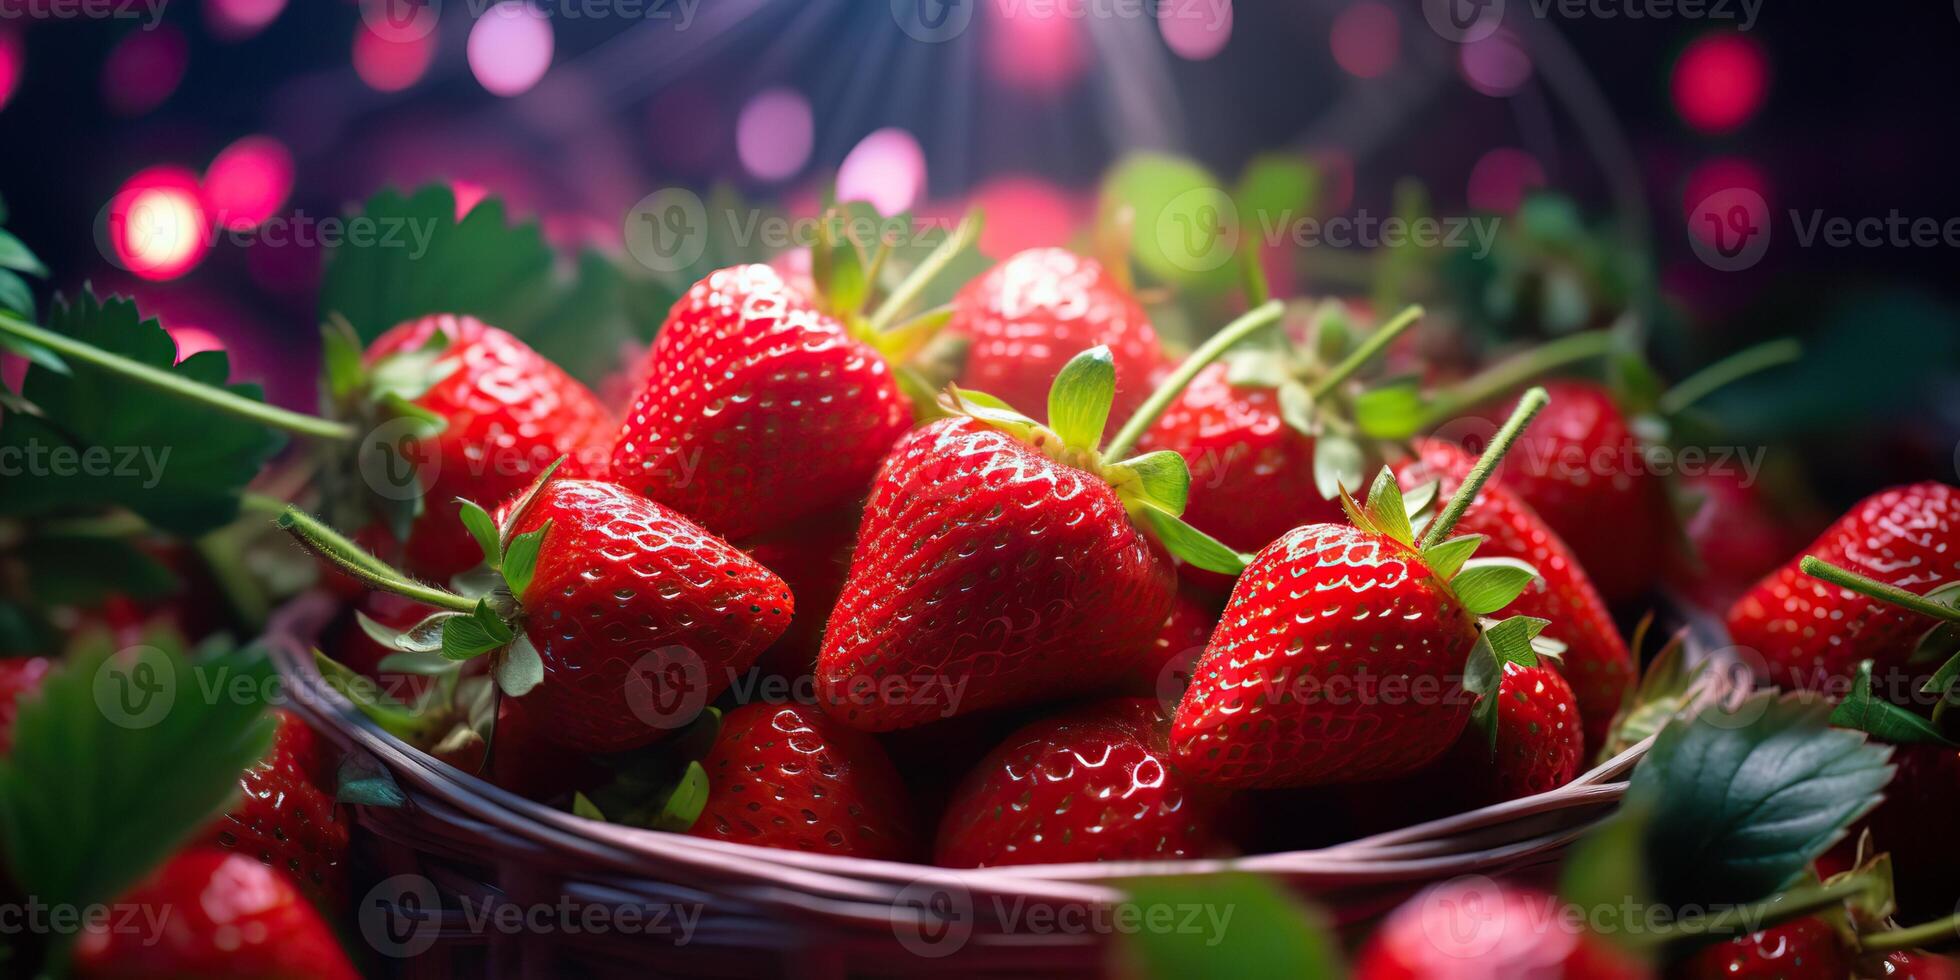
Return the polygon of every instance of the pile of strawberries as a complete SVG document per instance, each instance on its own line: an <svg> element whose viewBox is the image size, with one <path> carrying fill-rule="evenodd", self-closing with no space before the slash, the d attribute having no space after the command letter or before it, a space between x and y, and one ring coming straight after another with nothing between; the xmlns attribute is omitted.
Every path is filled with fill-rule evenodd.
<svg viewBox="0 0 1960 980"><path fill-rule="evenodd" d="M1327 843L1548 791L1655 730L1682 704L1682 687L1648 683L1614 616L1690 579L1672 489L1650 473L1546 465L1639 445L1649 436L1613 389L1566 379L1476 405L1488 445L1374 437L1354 420L1363 369L1418 319L1414 312L1363 330L1342 306L1289 316L1262 302L1185 359L1167 353L1119 271L1059 249L1016 254L964 286L948 309L862 311L868 290L813 283L764 264L717 270L685 292L639 364L622 367L638 394L615 407L502 329L469 316L431 314L367 342L329 330L329 406L338 418L406 438L422 496L411 512L366 506L357 495L301 500L278 520L328 567L324 581L354 609L323 641L324 674L388 729L504 789L595 818L769 848L957 867L1214 857ZM1876 705L1875 683L1954 644L1960 489L1927 482L1877 493L1745 593L1727 614L1727 633L1762 682L1861 702L1872 733L1900 742L1890 800L1862 820L1897 872L1899 909L1928 918L1951 911L1956 855L1917 830L1960 792L1960 756L1932 716ZM163 951L82 938L76 970L93 975L352 975L326 924L346 902L349 822L318 736L283 714L273 752L242 777L243 799L134 893L183 902L224 878L284 898L246 914L209 908ZM1439 953L1418 914L1389 917L1358 960L1360 976L1457 976L1468 961L1556 964L1563 976L1640 975L1582 934L1562 943ZM1809 917L1700 952L1682 975L1846 976L1857 947ZM39 659L0 663L0 730L50 669ZM849 246L819 262L875 282L878 264ZM248 920L281 940L219 948ZM925 347L952 349L950 376L933 376ZM1862 865L1847 842L1825 860Z"/></svg>

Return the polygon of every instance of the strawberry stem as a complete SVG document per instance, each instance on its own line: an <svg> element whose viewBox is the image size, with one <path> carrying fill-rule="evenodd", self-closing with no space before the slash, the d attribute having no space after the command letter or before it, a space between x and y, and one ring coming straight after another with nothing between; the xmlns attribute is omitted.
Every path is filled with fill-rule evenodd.
<svg viewBox="0 0 1960 980"><path fill-rule="evenodd" d="M1859 938L1859 948L1866 953L1883 953L1928 947L1936 948L1950 945L1960 938L1960 912L1952 916L1910 927L1869 934Z"/></svg>
<svg viewBox="0 0 1960 980"><path fill-rule="evenodd" d="M433 607L464 613L475 612L477 601L448 591L416 582L371 554L301 509L289 506L279 515L278 526L292 534L307 549L372 588L390 592Z"/></svg>
<svg viewBox="0 0 1960 980"><path fill-rule="evenodd" d="M934 249L882 302L868 320L871 332L880 332L889 327L933 280L939 276L955 257L977 241L983 222L979 212L970 212L939 246Z"/></svg>
<svg viewBox="0 0 1960 980"><path fill-rule="evenodd" d="M190 380L175 374L39 327L0 313L0 330L54 351L62 356L98 367L118 376L220 411L296 435L335 441L351 441L358 435L353 427L343 423L291 411L238 395L230 391Z"/></svg>
<svg viewBox="0 0 1960 980"><path fill-rule="evenodd" d="M1752 374L1799 360L1803 353L1801 344L1793 338L1784 338L1747 348L1706 367L1680 382L1661 396L1657 406L1662 415L1671 416L1680 413L1711 393Z"/></svg>
<svg viewBox="0 0 1960 980"><path fill-rule="evenodd" d="M1614 350L1617 342L1614 332L1609 330L1593 330L1552 341L1500 363L1465 381L1453 389L1442 392L1429 411L1427 428L1432 424L1451 418L1505 395L1519 386L1571 364L1606 355Z"/></svg>
<svg viewBox="0 0 1960 980"><path fill-rule="evenodd" d="M1455 526L1477 497L1488 480L1518 437L1536 414L1551 400L1543 387L1534 387L1525 393L1509 419L1497 433L1421 541L1420 547L1428 548L1447 540Z"/></svg>
<svg viewBox="0 0 1960 980"><path fill-rule="evenodd" d="M1201 371L1222 356L1224 352L1249 335L1279 320L1284 313L1284 303L1272 300L1248 312L1224 327L1186 358L1127 421L1103 451L1103 458L1111 463L1125 458L1148 429Z"/></svg>
<svg viewBox="0 0 1960 980"><path fill-rule="evenodd" d="M1330 372L1312 385L1309 391L1314 399L1318 400L1343 383L1378 355L1425 314L1423 306L1412 305L1371 334L1366 341Z"/></svg>
<svg viewBox="0 0 1960 980"><path fill-rule="evenodd" d="M1875 883L1869 875L1857 874L1827 883L1796 888L1761 902L1729 908L1718 914L1695 918L1684 917L1670 925L1660 925L1645 934L1645 941L1655 945L1698 937L1731 938L1747 934L1744 930L1758 931L1832 907L1871 889Z"/></svg>
<svg viewBox="0 0 1960 980"><path fill-rule="evenodd" d="M1800 563L1801 570L1811 576L1878 600L1945 622L1960 623L1960 611L1894 586L1883 583L1811 556L1805 556Z"/></svg>

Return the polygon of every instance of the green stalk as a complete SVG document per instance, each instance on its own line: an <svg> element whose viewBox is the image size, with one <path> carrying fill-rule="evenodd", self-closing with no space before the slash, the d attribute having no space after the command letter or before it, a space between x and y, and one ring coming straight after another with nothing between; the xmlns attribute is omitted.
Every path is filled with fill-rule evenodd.
<svg viewBox="0 0 1960 980"><path fill-rule="evenodd" d="M1800 563L1801 570L1811 576L1878 600L1945 622L1960 623L1960 611L1891 585L1885 584L1811 556L1805 556Z"/></svg>
<svg viewBox="0 0 1960 980"><path fill-rule="evenodd" d="M1421 541L1420 547L1427 548L1447 540L1451 531L1465 513L1518 437L1534 416L1549 403L1549 395L1543 387L1534 387L1525 393L1511 416L1497 433Z"/></svg>
<svg viewBox="0 0 1960 980"><path fill-rule="evenodd" d="M214 409L296 435L336 441L352 441L358 434L353 427L339 422L286 410L215 387L188 380L171 372L116 354L0 313L0 330L56 352L66 358L93 365L127 379Z"/></svg>
<svg viewBox="0 0 1960 980"><path fill-rule="evenodd" d="M978 213L969 213L943 243L930 253L886 298L873 313L868 322L870 331L880 332L889 327L917 297L931 281L935 279L958 254L977 241L983 221Z"/></svg>
<svg viewBox="0 0 1960 980"><path fill-rule="evenodd" d="M1468 379L1455 388L1441 393L1430 411L1426 428L1438 421L1453 418L1472 408L1494 400L1522 385L1563 367L1608 354L1615 349L1616 339L1611 330L1591 330L1549 342L1494 366Z"/></svg>
<svg viewBox="0 0 1960 980"><path fill-rule="evenodd" d="M1868 876L1854 875L1832 883L1806 886L1791 890L1771 900L1730 908L1720 914L1675 922L1642 934L1642 942L1653 945L1701 937L1731 938L1742 934L1743 929L1760 930L1832 907L1871 889L1874 883Z"/></svg>
<svg viewBox="0 0 1960 980"><path fill-rule="evenodd" d="M1227 350L1250 334L1279 320L1284 313L1284 303L1274 299L1246 313L1223 328L1184 360L1125 424L1103 451L1104 461L1117 462L1126 457L1145 432L1203 369L1218 359Z"/></svg>
<svg viewBox="0 0 1960 980"><path fill-rule="evenodd" d="M475 612L477 601L448 591L416 582L364 550L328 526L297 507L288 506L281 514L277 523L311 551L372 588L390 592L436 608L465 613Z"/></svg>
<svg viewBox="0 0 1960 980"><path fill-rule="evenodd" d="M1749 375L1799 360L1803 353L1801 344L1794 339L1785 338L1747 348L1698 371L1662 395L1657 406L1663 415L1670 416L1680 413L1715 391Z"/></svg>
<svg viewBox="0 0 1960 980"><path fill-rule="evenodd" d="M1365 342L1329 373L1311 386L1310 393L1318 401L1371 361L1425 314L1423 306L1412 305L1371 334Z"/></svg>
<svg viewBox="0 0 1960 980"><path fill-rule="evenodd" d="M1861 936L1858 943L1862 951L1869 953L1887 953L1895 951L1923 948L1938 948L1953 944L1960 936L1960 914L1915 926Z"/></svg>

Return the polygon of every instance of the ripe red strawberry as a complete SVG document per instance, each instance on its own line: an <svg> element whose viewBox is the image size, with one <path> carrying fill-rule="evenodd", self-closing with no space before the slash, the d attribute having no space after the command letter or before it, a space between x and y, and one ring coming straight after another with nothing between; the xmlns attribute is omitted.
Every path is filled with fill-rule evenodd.
<svg viewBox="0 0 1960 980"><path fill-rule="evenodd" d="M1651 976L1651 970L1581 926L1583 919L1566 913L1557 897L1520 885L1467 876L1432 887L1401 905L1385 920L1358 953L1353 980L1498 980L1521 977L1533 980L1630 980Z"/></svg>
<svg viewBox="0 0 1960 980"><path fill-rule="evenodd" d="M589 752L621 751L651 743L691 718L665 718L660 711L671 706L648 671L663 665L680 668L701 689L679 693L704 705L722 692L785 629L793 613L791 594L781 580L747 556L666 507L610 483L551 478L513 519L511 537L534 533L550 524L529 582L515 594L524 631L543 663L542 681L515 701L519 711L536 714L537 727L560 745Z"/></svg>
<svg viewBox="0 0 1960 980"><path fill-rule="evenodd" d="M1856 825L1829 855L1847 868L1855 865L1858 839L1869 829L1876 851L1891 853L1893 892L1902 922L1919 923L1954 913L1956 881L1960 881L1960 854L1936 836L1926 833L1927 814L1960 812L1960 749L1934 743L1896 744L1891 761L1897 769L1885 792L1885 799Z"/></svg>
<svg viewBox="0 0 1960 980"><path fill-rule="evenodd" d="M0 658L0 756L11 752L13 728L19 701L38 692L53 663L49 658L25 657L21 658Z"/></svg>
<svg viewBox="0 0 1960 980"><path fill-rule="evenodd" d="M1546 792L1572 781L1581 771L1585 745L1575 695L1563 677L1548 665L1530 666L1506 661L1497 696L1495 753L1489 740L1473 729L1467 732L1448 758L1467 806L1478 807Z"/></svg>
<svg viewBox="0 0 1960 980"><path fill-rule="evenodd" d="M772 532L862 493L888 449L911 423L911 409L883 356L844 325L789 288L769 266L751 265L716 271L694 285L672 310L648 353L650 384L641 391L618 434L611 460L613 478L732 539Z"/></svg>
<svg viewBox="0 0 1960 980"><path fill-rule="evenodd" d="M882 747L870 735L847 728L813 705L757 703L734 709L724 717L719 736L703 764L710 782L707 803L689 833L694 836L759 846L870 859L905 860L914 858L918 846L914 814L904 786Z"/></svg>
<svg viewBox="0 0 1960 980"><path fill-rule="evenodd" d="M1157 696L1173 704L1189 680L1192 668L1203 651L1222 611L1223 603L1200 588L1181 585L1170 613L1150 646L1149 653L1134 665L1119 688L1128 693Z"/></svg>
<svg viewBox="0 0 1960 980"><path fill-rule="evenodd" d="M1117 368L1117 391L1110 418L1119 424L1133 414L1170 367L1144 309L1100 263L1059 248L1036 248L1013 255L961 289L946 333L969 341L958 384L984 391L1023 411L1033 412L1043 405L1052 379L1081 350L1101 345L1110 348Z"/></svg>
<svg viewBox="0 0 1960 980"><path fill-rule="evenodd" d="M1868 972L1859 975L1891 980L1960 980L1960 965L1950 958L1916 951L1895 951L1880 958L1876 964L1868 964L1864 967Z"/></svg>
<svg viewBox="0 0 1960 980"><path fill-rule="evenodd" d="M359 976L324 919L282 874L245 856L205 847L183 851L118 900L118 907L138 907L142 913L133 920L115 915L82 931L74 948L74 976L87 979L180 977L312 980L355 980ZM130 922L162 922L154 935L146 928L126 928Z"/></svg>
<svg viewBox="0 0 1960 980"><path fill-rule="evenodd" d="M1547 384L1552 401L1506 461L1500 482L1515 492L1564 540L1608 603L1636 599L1659 580L1677 535L1664 481L1644 463L1644 444L1605 387L1591 382L1561 381Z"/></svg>
<svg viewBox="0 0 1960 980"><path fill-rule="evenodd" d="M1221 847L1214 820L1220 794L1189 782L1171 764L1165 737L1165 722L1154 699L1123 699L1104 702L1031 724L1013 733L966 777L954 794L939 827L934 863L951 868L1102 861L1160 860L1215 856Z"/></svg>
<svg viewBox="0 0 1960 980"><path fill-rule="evenodd" d="M468 316L436 315L404 323L383 334L370 345L365 356L370 377L386 376L391 363L435 349L440 350L419 375L440 378L408 401L447 423L440 433L409 445L403 455L416 462L426 507L405 540L405 559L410 572L439 583L478 564L482 555L457 518L455 498L497 502L525 488L554 461L568 456L561 475L602 477L616 422L586 387L510 334Z"/></svg>
<svg viewBox="0 0 1960 980"><path fill-rule="evenodd" d="M1812 521L1807 511L1793 515L1774 506L1759 483L1751 483L1740 473L1720 472L1682 478L1686 490L1700 501L1683 528L1695 554L1677 556L1668 574L1670 585L1698 606L1718 614L1726 610L1761 579L1802 548L1824 524L1822 520Z"/></svg>
<svg viewBox="0 0 1960 980"><path fill-rule="evenodd" d="M1845 681L1862 660L1873 659L1875 678L1902 668L1931 622L1918 614L1806 575L1799 556L1763 579L1728 611L1727 627L1734 644L1758 653L1766 681L1793 688L1826 689ZM1889 489L1864 499L1823 533L1803 554L1916 594L1923 595L1960 579L1953 554L1960 550L1960 490L1942 483L1926 482Z"/></svg>
<svg viewBox="0 0 1960 980"><path fill-rule="evenodd" d="M744 547L751 557L783 579L794 597L797 614L787 630L757 661L759 670L793 679L812 676L830 610L834 607L848 575L862 507L854 503L836 511L801 521L794 527Z"/></svg>
<svg viewBox="0 0 1960 980"><path fill-rule="evenodd" d="M349 828L334 798L335 757L314 731L295 716L283 710L274 712L278 722L274 743L269 755L241 775L242 799L205 834L207 843L248 856L284 873L323 910L339 909L346 901Z"/></svg>
<svg viewBox="0 0 1960 980"><path fill-rule="evenodd" d="M602 783L610 774L586 755L554 744L540 728L541 721L532 713L515 709L516 699L505 697L499 700L488 756L487 777L494 785L532 800L544 801L575 790Z"/></svg>
<svg viewBox="0 0 1960 980"><path fill-rule="evenodd" d="M1806 916L1745 936L1703 947L1671 971L1684 980L1842 980L1852 974L1853 957L1837 927L1819 916Z"/></svg>
<svg viewBox="0 0 1960 980"><path fill-rule="evenodd" d="M1465 687L1467 664L1488 645L1497 661L1536 662L1527 646L1545 622L1520 617L1481 631L1477 618L1511 603L1535 572L1511 558L1464 564L1479 543L1476 537L1443 540L1478 490L1466 484L1418 546L1394 475L1384 468L1372 487L1365 509L1347 501L1353 526L1326 524L1299 527L1260 552L1242 574L1174 717L1170 744L1180 769L1204 782L1234 787L1282 787L1386 779L1413 772L1444 754L1470 721L1473 693ZM1517 416L1524 419L1543 402L1543 391L1534 391ZM1494 683L1498 675L1493 663L1480 683ZM1506 446L1501 439L1491 449L1500 456Z"/></svg>
<svg viewBox="0 0 1960 980"><path fill-rule="evenodd" d="M1609 612L1585 571L1560 538L1508 486L1495 482L1485 486L1458 526L1459 532L1485 535L1479 554L1520 559L1536 568L1540 575L1513 604L1516 613L1549 621L1545 635L1566 645L1559 667L1577 696L1588 751L1600 748L1635 676L1634 661ZM1439 498L1452 496L1475 464L1475 459L1450 442L1421 438L1415 442L1417 457L1398 465L1396 472L1403 485L1416 486L1437 480Z"/></svg>

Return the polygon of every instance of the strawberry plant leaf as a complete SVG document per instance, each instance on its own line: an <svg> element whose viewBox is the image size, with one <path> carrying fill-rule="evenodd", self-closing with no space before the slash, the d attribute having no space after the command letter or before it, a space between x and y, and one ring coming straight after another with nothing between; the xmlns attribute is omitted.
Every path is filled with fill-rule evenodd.
<svg viewBox="0 0 1960 980"><path fill-rule="evenodd" d="M1436 577L1448 580L1454 577L1486 539L1482 534L1470 534L1455 537L1421 550L1422 557Z"/></svg>
<svg viewBox="0 0 1960 980"><path fill-rule="evenodd" d="M30 367L19 393L39 413L9 412L0 420L0 457L15 456L38 468L33 479L0 480L0 516L35 518L121 506L136 513L161 531L185 535L202 534L236 519L241 491L285 441L280 432L186 398L164 398L103 368L76 361L65 375L38 363ZM119 298L100 300L86 288L72 304L56 299L48 330L173 374L185 381L262 402L259 386L228 384L229 364L224 352L208 351L177 362L175 343L155 319L142 320L133 302Z"/></svg>
<svg viewBox="0 0 1960 980"><path fill-rule="evenodd" d="M1189 470L1183 458L1174 451L1160 450L1132 458L1108 468L1104 475L1125 500L1133 500L1175 516L1181 516L1187 504L1190 479Z"/></svg>
<svg viewBox="0 0 1960 980"><path fill-rule="evenodd" d="M1504 663L1517 663L1523 666L1535 666L1539 663L1532 643L1549 623L1545 620L1516 616L1500 622L1482 625L1477 640L1466 661L1463 683L1465 690L1477 697L1471 715L1472 723L1485 735L1492 752L1496 750L1498 709Z"/></svg>
<svg viewBox="0 0 1960 980"><path fill-rule="evenodd" d="M420 744L429 727L429 721L414 708L403 704L383 691L376 680L356 672L315 649L313 653L314 663L325 683L348 700L354 707L384 730L412 744Z"/></svg>
<svg viewBox="0 0 1960 980"><path fill-rule="evenodd" d="M349 398L361 389L367 377L362 346L352 327L342 318L337 317L322 325L322 365L329 395L336 403Z"/></svg>
<svg viewBox="0 0 1960 980"><path fill-rule="evenodd" d="M1622 919L1646 910L1650 888L1646 880L1643 842L1652 818L1644 806L1629 805L1589 832L1574 845L1559 876L1559 895L1572 907L1603 917L1594 921L1595 932L1613 941L1628 943L1643 931L1644 923Z"/></svg>
<svg viewBox="0 0 1960 980"><path fill-rule="evenodd" d="M1359 489L1364 478L1363 470L1364 462L1363 452L1358 443L1348 437L1329 434L1319 437L1315 444L1313 466L1315 485L1323 499L1333 500L1344 490Z"/></svg>
<svg viewBox="0 0 1960 980"><path fill-rule="evenodd" d="M1423 430L1427 422L1429 406L1416 382L1409 380L1393 382L1363 392L1355 398L1353 405L1354 421L1363 434L1377 439L1394 440L1408 439Z"/></svg>
<svg viewBox="0 0 1960 980"><path fill-rule="evenodd" d="M607 818L597 805L582 792L575 792L573 796L571 811L575 816L598 822L608 822Z"/></svg>
<svg viewBox="0 0 1960 980"><path fill-rule="evenodd" d="M1115 370L1112 351L1106 346L1098 346L1075 355L1067 362L1053 381L1048 398L1049 427L1061 437L1064 445L1072 449L1093 450L1099 447L1114 398Z"/></svg>
<svg viewBox="0 0 1960 980"><path fill-rule="evenodd" d="M507 644L494 666L496 684L505 696L522 697L536 687L543 680L543 665L541 657L527 636L521 634Z"/></svg>
<svg viewBox="0 0 1960 980"><path fill-rule="evenodd" d="M685 832L692 827L705 807L711 786L705 768L697 761L689 761L674 789L649 825L653 829L679 833Z"/></svg>
<svg viewBox="0 0 1960 980"><path fill-rule="evenodd" d="M544 540L553 523L548 519L537 530L514 537L505 554L502 571L508 588L513 595L520 597L528 590Z"/></svg>
<svg viewBox="0 0 1960 980"><path fill-rule="evenodd" d="M1927 680L1920 689L1921 693L1936 695L1939 700L1935 703L1932 714L1933 722L1937 726L1942 723L1947 710L1953 699L1953 690L1956 679L1960 679L1960 653L1957 653L1944 662Z"/></svg>
<svg viewBox="0 0 1960 980"><path fill-rule="evenodd" d="M398 630L380 623L356 609L356 623L370 639L386 648L405 652L432 653L440 651L443 622L463 614L447 611L434 613L406 630Z"/></svg>
<svg viewBox="0 0 1960 980"><path fill-rule="evenodd" d="M1464 563L1463 567L1449 580L1451 588L1472 616L1488 615L1504 608L1516 599L1538 574L1534 567L1520 560L1509 558L1472 559Z"/></svg>
<svg viewBox="0 0 1960 980"><path fill-rule="evenodd" d="M424 676L441 676L456 674L461 668L459 663L442 657L432 652L415 651L411 652L399 652L386 655L377 662L375 669L377 673L397 673Z"/></svg>
<svg viewBox="0 0 1960 980"><path fill-rule="evenodd" d="M1252 346L1248 343L1233 349L1221 357L1227 382L1234 387L1244 387L1276 389L1290 382L1292 378L1285 356L1274 351Z"/></svg>
<svg viewBox="0 0 1960 980"><path fill-rule="evenodd" d="M485 564L492 569L500 569L504 558L497 523L488 511L474 501L458 497L456 501L459 507L459 517L480 548Z"/></svg>
<svg viewBox="0 0 1960 980"><path fill-rule="evenodd" d="M268 685L272 668L258 650L238 651L194 666L177 641L157 634L151 644L113 653L107 633L90 638L48 677L39 695L21 700L10 754L0 761L0 823L13 884L44 902L82 907L111 900L154 868L219 813L238 792L240 773L270 750L275 725L259 695Z"/></svg>
<svg viewBox="0 0 1960 980"><path fill-rule="evenodd" d="M1893 771L1889 748L1870 743L1862 733L1828 727L1829 704L1762 691L1733 707L1711 705L1692 719L1676 718L1663 729L1633 775L1626 799L1651 810L1653 820L1643 840L1655 899L1668 905L1754 902L1790 886L1812 861L1842 837L1845 827L1875 806Z"/></svg>
<svg viewBox="0 0 1960 980"><path fill-rule="evenodd" d="M466 660L492 651L512 641L512 631L489 608L486 602L480 600L471 615L459 615L445 620L442 625L442 642L441 655L452 660Z"/></svg>
<svg viewBox="0 0 1960 980"><path fill-rule="evenodd" d="M135 544L123 539L66 534L27 536L9 555L32 574L24 577L25 590L35 603L45 608L68 606L91 609L114 594L145 601L170 595L178 587L178 575Z"/></svg>
<svg viewBox="0 0 1960 980"><path fill-rule="evenodd" d="M1909 658L1908 663L1921 663L1947 660L1960 654L1960 623L1940 622L1921 636ZM1960 583L1951 583L1927 593L1922 597L1928 601L1955 608L1960 608Z"/></svg>
<svg viewBox="0 0 1960 980"><path fill-rule="evenodd" d="M1228 547L1174 516L1153 508L1146 508L1136 512L1149 531L1171 554L1196 567L1226 575L1236 576L1242 572L1250 558Z"/></svg>
<svg viewBox="0 0 1960 980"><path fill-rule="evenodd" d="M1686 705L1691 687L1706 669L1706 663L1690 667L1686 654L1686 630L1675 634L1649 663L1636 688L1629 688L1624 701L1615 718L1608 738L1601 750L1601 760L1610 758L1661 730ZM1643 628L1637 632L1633 648L1638 656L1647 623L1643 621Z"/></svg>
<svg viewBox="0 0 1960 980"><path fill-rule="evenodd" d="M1872 695L1872 660L1865 660L1859 664L1855 674L1852 689L1830 714L1830 722L1835 726L1863 731L1885 742L1893 744L1930 743L1954 746L1935 726L1914 712Z"/></svg>
<svg viewBox="0 0 1960 980"><path fill-rule="evenodd" d="M1401 489L1391 469L1385 466L1379 472L1369 491L1365 505L1365 512L1372 528L1406 545L1413 545L1414 535Z"/></svg>
<svg viewBox="0 0 1960 980"><path fill-rule="evenodd" d="M1315 403L1313 395L1305 385L1290 380L1276 388L1276 399L1281 420L1298 434L1310 437L1317 436L1321 427L1315 417Z"/></svg>
<svg viewBox="0 0 1960 980"><path fill-rule="evenodd" d="M1155 980L1199 976L1286 977L1325 980L1345 975L1336 941L1323 916L1292 893L1265 878L1235 873L1215 875L1135 879L1121 882L1127 897L1118 911L1131 922L1161 922L1167 910L1201 910L1207 913L1196 920L1200 928L1146 928L1121 931L1122 974Z"/></svg>
<svg viewBox="0 0 1960 980"><path fill-rule="evenodd" d="M48 277L48 271L35 254L22 243L17 237L0 228L0 268L14 271L26 275L44 279Z"/></svg>
<svg viewBox="0 0 1960 980"><path fill-rule="evenodd" d="M337 771L336 801L344 804L396 808L406 805L407 798L388 770L367 756L357 753L348 755Z"/></svg>
<svg viewBox="0 0 1960 980"><path fill-rule="evenodd" d="M0 333L0 351L16 355L37 366L60 375L67 375L71 371L60 355L40 344L10 334ZM11 273L0 271L0 311L9 310L31 317L33 313L32 296L26 292L26 285ZM19 285L20 293L9 295L8 283L10 279Z"/></svg>
<svg viewBox="0 0 1960 980"><path fill-rule="evenodd" d="M1428 512L1437 501L1440 490L1440 480L1430 480L1420 485L1414 490L1405 492L1404 497L1406 511L1412 524L1426 523Z"/></svg>

